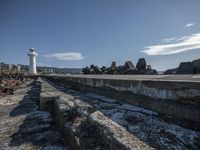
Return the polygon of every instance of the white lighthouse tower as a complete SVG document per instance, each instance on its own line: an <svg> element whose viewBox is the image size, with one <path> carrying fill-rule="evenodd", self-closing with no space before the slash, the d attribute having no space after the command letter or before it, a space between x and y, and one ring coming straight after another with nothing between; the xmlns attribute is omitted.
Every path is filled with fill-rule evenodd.
<svg viewBox="0 0 200 150"><path fill-rule="evenodd" d="M29 55L29 74L37 74L36 63L36 58L38 55L35 50L36 49L32 48L29 50L28 57Z"/></svg>

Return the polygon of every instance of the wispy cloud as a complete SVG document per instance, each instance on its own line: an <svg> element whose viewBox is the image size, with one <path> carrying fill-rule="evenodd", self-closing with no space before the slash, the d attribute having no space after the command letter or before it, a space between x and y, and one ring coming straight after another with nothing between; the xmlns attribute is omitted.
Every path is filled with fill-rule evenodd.
<svg viewBox="0 0 200 150"><path fill-rule="evenodd" d="M182 52L191 50L200 48L200 33L196 33L198 34L193 34L189 36L185 36L178 39L176 39L177 43L171 44L152 45L152 46L145 47L145 50L141 52L147 53L145 54L150 55L159 55L174 54Z"/></svg>
<svg viewBox="0 0 200 150"><path fill-rule="evenodd" d="M189 28L195 25L195 23L189 23L185 25L185 28Z"/></svg>
<svg viewBox="0 0 200 150"><path fill-rule="evenodd" d="M81 53L75 52L65 52L61 53L55 53L43 55L44 57L49 58L53 58L59 60L80 60L84 59L84 58Z"/></svg>
<svg viewBox="0 0 200 150"><path fill-rule="evenodd" d="M170 37L172 38L168 38L161 40L164 42L168 42L166 43L171 42L177 40L177 38L175 37Z"/></svg>

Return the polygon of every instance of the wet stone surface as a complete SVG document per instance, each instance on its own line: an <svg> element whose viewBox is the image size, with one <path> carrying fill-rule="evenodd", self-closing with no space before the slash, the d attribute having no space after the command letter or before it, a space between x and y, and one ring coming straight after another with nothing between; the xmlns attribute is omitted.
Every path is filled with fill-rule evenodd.
<svg viewBox="0 0 200 150"><path fill-rule="evenodd" d="M65 150L70 148L66 145L63 137L58 130L50 113L48 112L38 110L39 101L40 87L40 83L36 81L32 81L34 82L24 84L16 90L14 95L9 95L4 97L0 99L0 150L36 150L40 149L45 150Z"/></svg>

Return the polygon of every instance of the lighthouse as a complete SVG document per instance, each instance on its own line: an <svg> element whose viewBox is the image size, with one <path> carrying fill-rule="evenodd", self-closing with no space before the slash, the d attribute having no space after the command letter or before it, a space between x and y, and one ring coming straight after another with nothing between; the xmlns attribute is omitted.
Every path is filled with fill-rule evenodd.
<svg viewBox="0 0 200 150"><path fill-rule="evenodd" d="M36 49L32 48L29 50L28 57L29 55L29 74L37 74L36 63L36 58L38 55L35 50Z"/></svg>

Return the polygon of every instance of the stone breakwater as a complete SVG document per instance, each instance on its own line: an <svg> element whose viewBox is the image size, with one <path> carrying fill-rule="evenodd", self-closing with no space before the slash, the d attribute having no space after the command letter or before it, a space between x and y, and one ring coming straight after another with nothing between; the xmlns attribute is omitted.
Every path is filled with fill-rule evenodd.
<svg viewBox="0 0 200 150"><path fill-rule="evenodd" d="M167 121L157 112L149 109L131 104L124 101L109 97L96 94L92 91L85 91L73 89L70 83L57 81L49 81L46 77L31 81L28 81L21 85L14 93L14 95L7 95L0 100L0 145L2 150L15 149L28 149L33 150L37 149L50 150L54 149L59 150L69 149L78 150L105 150L139 150L160 149L164 150L179 149L191 149L196 150L200 149L199 140L200 142L200 131L188 129Z"/></svg>
<svg viewBox="0 0 200 150"><path fill-rule="evenodd" d="M44 80L40 79L41 84L40 103L40 108L44 111L51 111L59 128L64 135L66 142L70 145L71 149L102 149L119 150L123 149L126 150L164 149L168 150L175 149L200 149L199 141L200 139L200 134L198 131L187 129L172 123L166 122L157 112L120 101L115 99L102 96L89 92L84 92L72 89L69 84L63 84L59 82L52 82L48 80Z"/></svg>
<svg viewBox="0 0 200 150"><path fill-rule="evenodd" d="M133 76L129 75L115 75L79 75L59 76L44 76L45 78L55 82L61 83L70 86L74 89L87 92L92 92L98 94L105 95L117 99L122 102L127 102L131 104L150 109L157 112L165 118L176 123L189 128L200 130L200 76L172 76L168 75L152 76L145 76L137 75Z"/></svg>
<svg viewBox="0 0 200 150"><path fill-rule="evenodd" d="M125 75L126 74L141 74L156 75L159 73L154 69L152 69L150 65L147 65L146 60L144 58L140 58L137 63L135 67L131 61L126 61L124 65L117 66L116 63L117 62L112 62L110 67L108 67L102 66L101 68L93 64L89 66L91 67L86 67L82 69L83 74L110 74L114 75L119 74L117 75L121 74Z"/></svg>

